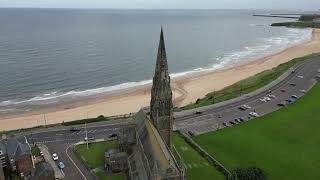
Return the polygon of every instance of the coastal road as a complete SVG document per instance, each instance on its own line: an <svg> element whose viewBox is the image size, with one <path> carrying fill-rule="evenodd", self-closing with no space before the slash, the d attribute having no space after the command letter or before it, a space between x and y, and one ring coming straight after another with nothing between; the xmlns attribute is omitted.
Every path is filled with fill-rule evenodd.
<svg viewBox="0 0 320 180"><path fill-rule="evenodd" d="M308 91L316 82L316 76L320 75L319 71L320 67L320 57L315 57L303 63L292 69L272 84L257 91L229 101L213 105L208 107L200 108L180 113L176 113L175 128L196 135L220 129L226 127L222 124L225 123L231 126L230 122L237 118L242 118L247 121L253 119L253 117L249 115L249 112L255 112L261 116L275 111L281 108L278 103L289 104L286 100L290 100L295 101L295 99L290 96L295 95L299 98L304 95L303 90ZM267 96L267 94L271 94L275 96L271 101L265 102L260 101L260 99ZM252 108L245 111L237 109L243 105L248 105Z"/></svg>
<svg viewBox="0 0 320 180"><path fill-rule="evenodd" d="M320 57L316 57L302 63L298 66L290 70L277 80L265 87L252 93L240 97L235 99L213 105L206 107L175 113L175 117L174 128L186 132L190 132L196 135L224 128L223 123L225 122L229 125L236 118L242 117L247 121L255 119L248 114L252 111L256 112L261 116L273 112L281 108L277 104L282 103L291 98L292 95L297 95L299 98L305 94L300 91L303 90L308 91L316 82L315 76L320 75L318 71L320 68ZM65 175L65 179L71 180L75 179L94 179L89 171L77 156L75 156L72 150L72 145L80 141L84 140L85 134L84 125L72 126L81 130L80 131L72 132L69 127L56 127L45 129L39 129L16 135L25 135L30 143L38 143L45 144L49 149L50 153L57 153L66 166L64 171ZM121 127L131 124L132 118L105 122L93 123L87 126L88 137L101 138L107 138L110 134L117 133ZM270 102L262 102L259 100L268 94L272 94L276 96ZM245 104L252 107L244 112L237 108Z"/></svg>

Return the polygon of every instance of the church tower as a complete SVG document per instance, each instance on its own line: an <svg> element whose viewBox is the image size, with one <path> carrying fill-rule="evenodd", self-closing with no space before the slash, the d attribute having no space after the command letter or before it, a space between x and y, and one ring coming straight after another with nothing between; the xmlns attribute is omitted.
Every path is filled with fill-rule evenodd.
<svg viewBox="0 0 320 180"><path fill-rule="evenodd" d="M171 148L172 138L173 116L173 112L172 93L170 85L170 77L168 71L168 67L166 53L164 38L163 31L161 27L160 39L159 43L157 59L154 77L153 78L153 84L151 92L150 113L152 122L159 132L162 138L169 148Z"/></svg>

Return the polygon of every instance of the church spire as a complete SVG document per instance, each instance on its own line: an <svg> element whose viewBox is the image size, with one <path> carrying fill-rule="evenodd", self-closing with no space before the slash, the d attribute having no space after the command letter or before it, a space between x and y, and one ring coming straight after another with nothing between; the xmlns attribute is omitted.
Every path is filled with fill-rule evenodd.
<svg viewBox="0 0 320 180"><path fill-rule="evenodd" d="M172 93L170 85L170 76L169 76L167 60L165 45L163 29L161 28L160 38L157 57L155 72L153 80L153 84L151 92L150 112L151 120L152 122L159 132L162 138L169 148L171 146L172 136L173 114L172 110L173 108L172 97Z"/></svg>

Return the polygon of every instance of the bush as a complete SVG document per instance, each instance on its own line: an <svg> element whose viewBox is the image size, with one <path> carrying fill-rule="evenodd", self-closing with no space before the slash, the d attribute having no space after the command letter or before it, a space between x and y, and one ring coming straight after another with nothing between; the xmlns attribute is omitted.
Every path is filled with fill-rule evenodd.
<svg viewBox="0 0 320 180"><path fill-rule="evenodd" d="M255 167L250 167L252 168L239 168L237 169L232 172L232 176L228 179L231 180L266 180L267 178L265 173L259 168Z"/></svg>

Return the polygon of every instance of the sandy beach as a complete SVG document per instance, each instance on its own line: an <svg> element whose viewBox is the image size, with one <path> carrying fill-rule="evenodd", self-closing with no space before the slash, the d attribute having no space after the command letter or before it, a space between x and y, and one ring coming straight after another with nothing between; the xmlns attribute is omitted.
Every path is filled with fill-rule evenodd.
<svg viewBox="0 0 320 180"><path fill-rule="evenodd" d="M219 90L236 82L266 70L270 69L297 57L301 57L310 54L320 52L320 30L316 28L313 32L312 37L310 41L287 49L281 52L241 65L231 68L183 78L172 81L172 88L174 92L174 102L176 106L182 106L194 101L198 98L205 96L206 94L215 90ZM97 99L94 101L78 103L66 108L66 107L47 110L45 113L46 124L53 124L80 119L83 119L87 117L96 117L100 115L109 116L125 114L136 112L142 107L148 106L150 98L150 85L114 95ZM0 127L0 131L7 130L11 130L23 128L28 128L45 124L44 117L44 112L34 112L31 113L8 117L0 118L1 125Z"/></svg>

